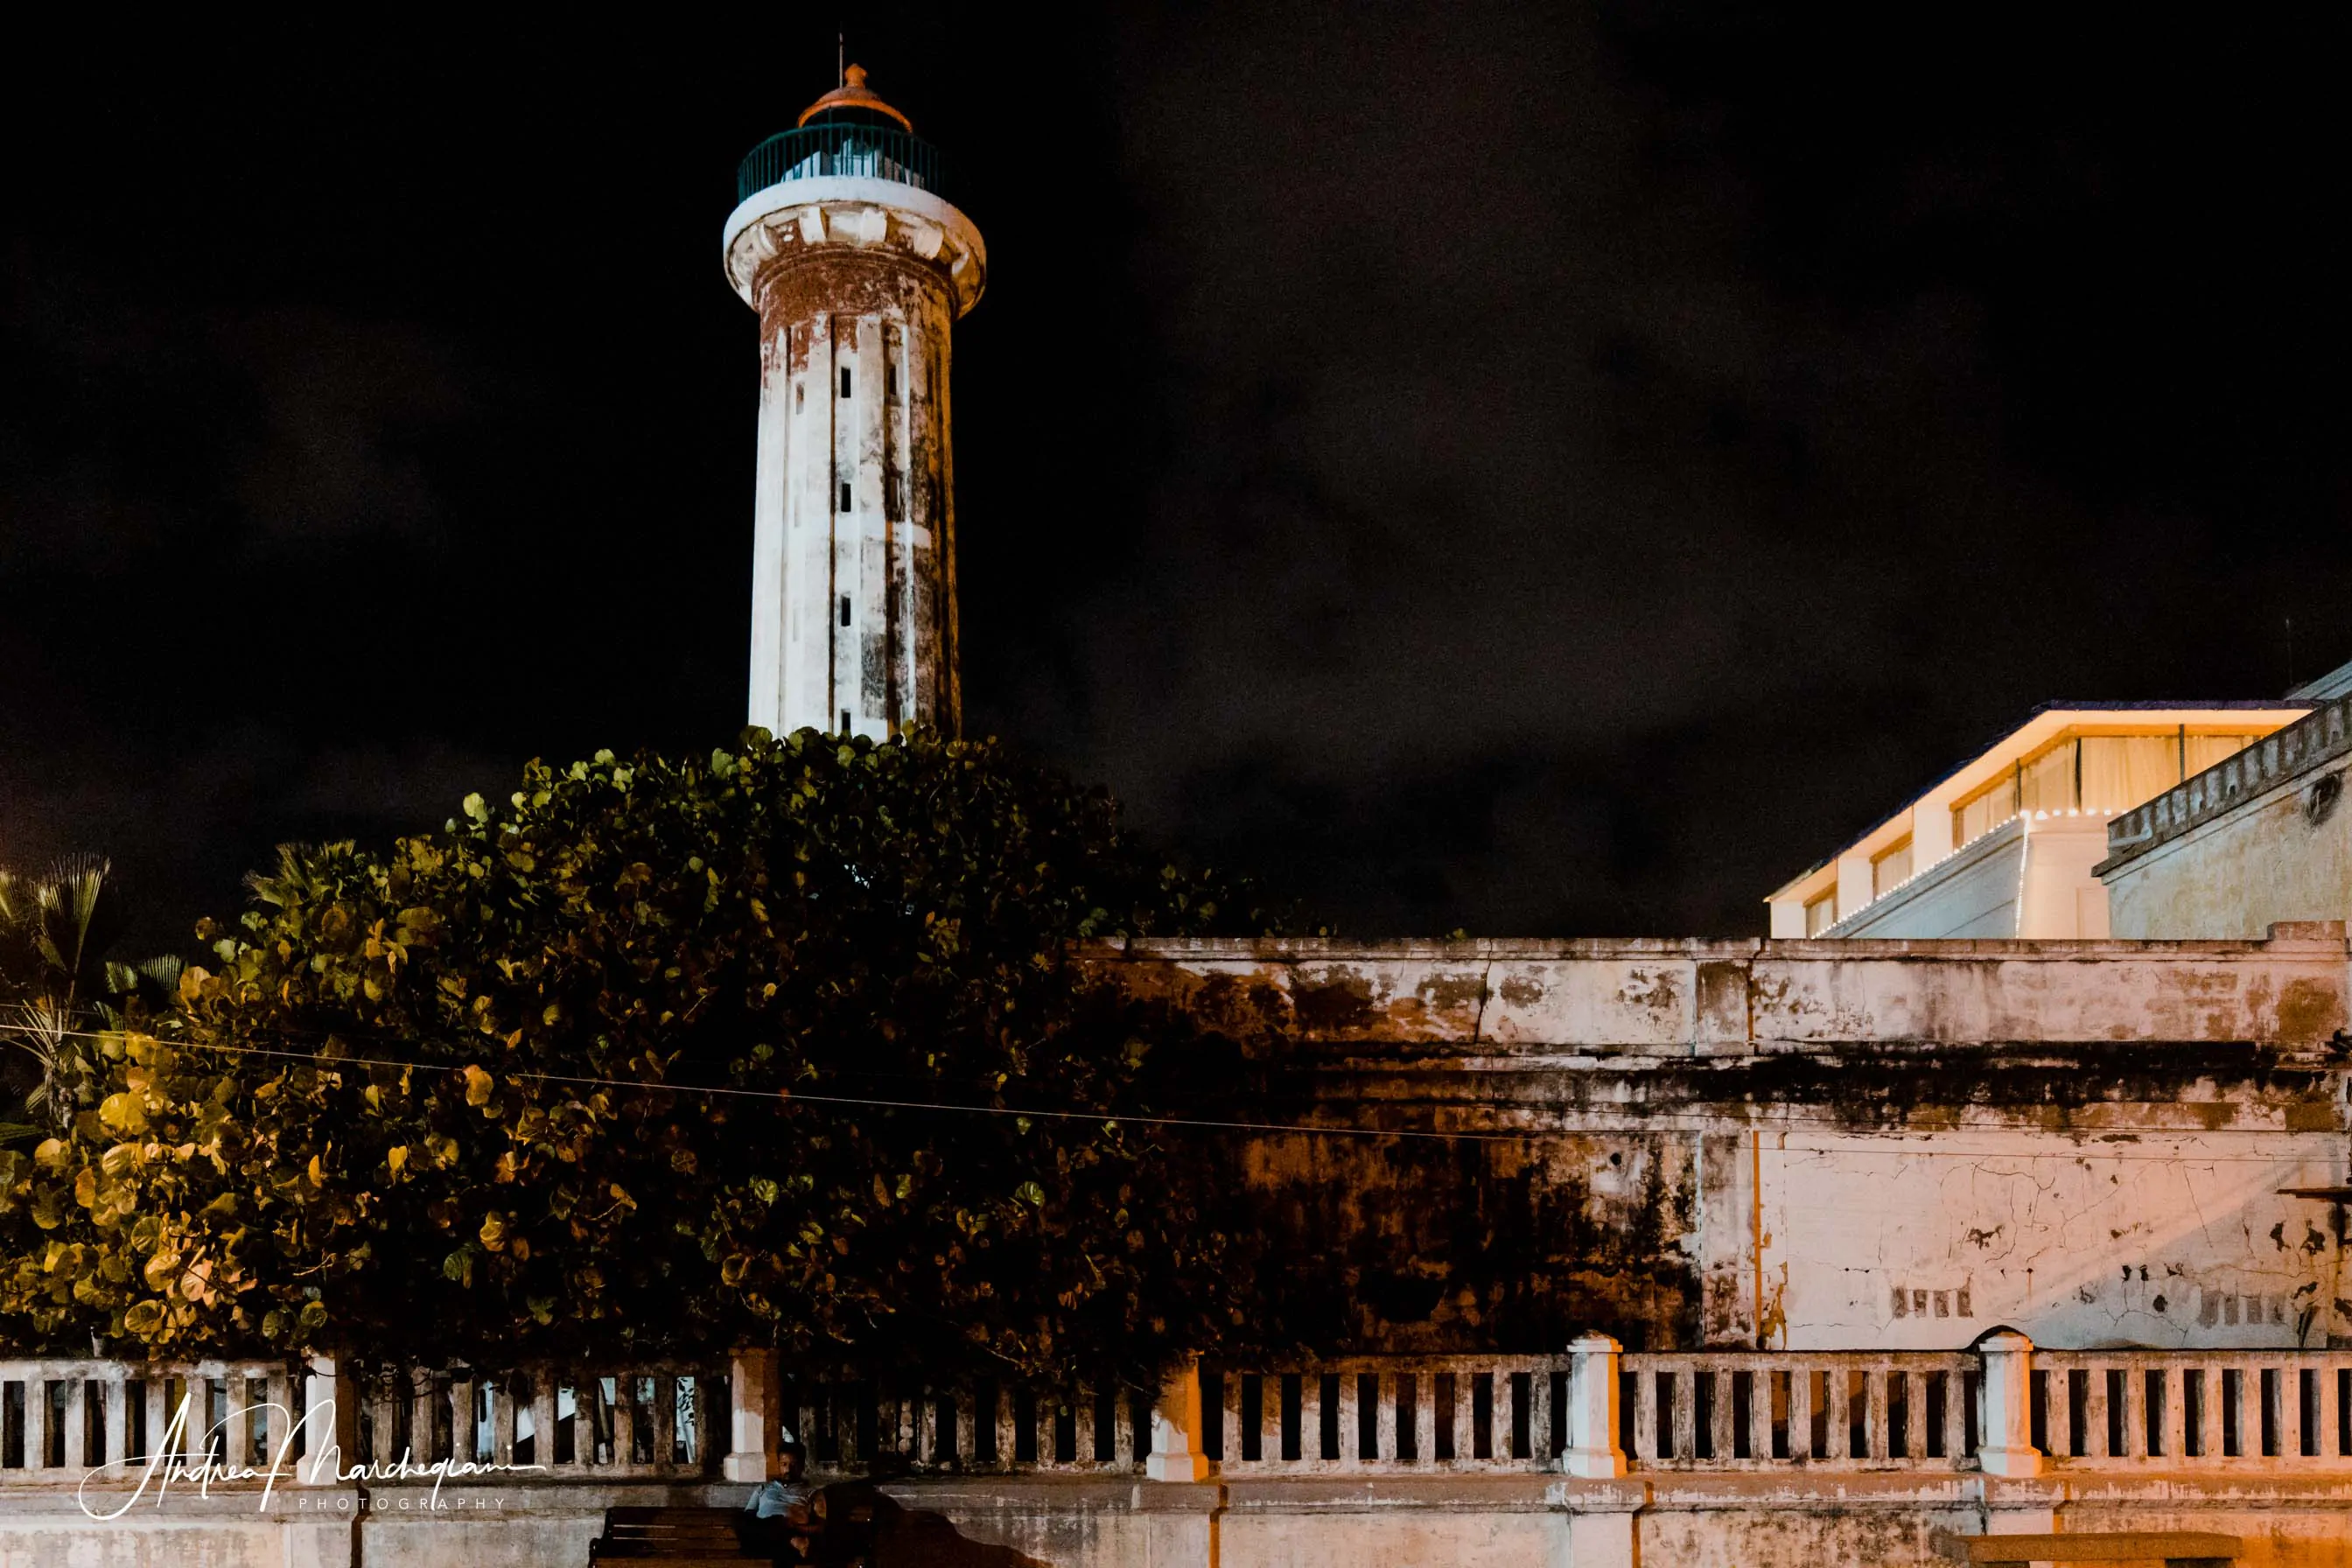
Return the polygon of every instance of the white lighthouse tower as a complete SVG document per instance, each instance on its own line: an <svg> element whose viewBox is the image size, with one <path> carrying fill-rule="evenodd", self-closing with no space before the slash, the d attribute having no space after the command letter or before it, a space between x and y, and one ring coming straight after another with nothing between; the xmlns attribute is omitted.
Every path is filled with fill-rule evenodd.
<svg viewBox="0 0 2352 1568"><path fill-rule="evenodd" d="M940 159L901 114L867 89L863 69L849 66L841 86L805 110L796 127L760 144L739 169L739 205L725 224L723 254L730 282L759 315L761 345L749 719L782 735L804 727L882 739L924 725L953 732L960 721L949 380L950 325L980 298L986 258L978 230L940 194Z"/></svg>

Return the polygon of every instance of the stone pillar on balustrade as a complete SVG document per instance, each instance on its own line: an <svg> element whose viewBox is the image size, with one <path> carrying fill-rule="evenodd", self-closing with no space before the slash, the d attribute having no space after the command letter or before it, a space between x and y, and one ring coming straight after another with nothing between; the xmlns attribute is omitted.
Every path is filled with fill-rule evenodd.
<svg viewBox="0 0 2352 1568"><path fill-rule="evenodd" d="M750 1348L735 1351L731 1363L730 1390L730 1450L722 1461L722 1474L728 1481L760 1484L781 1474L779 1449L789 1414L784 1410L780 1360L772 1348Z"/></svg>
<svg viewBox="0 0 2352 1568"><path fill-rule="evenodd" d="M302 1458L289 1460L289 1484L303 1489L327 1489L341 1485L341 1476L358 1464L359 1379L348 1357L312 1356L289 1391L294 1407L289 1426L299 1426ZM287 1568L350 1568L358 1562L359 1508L339 1506L341 1500L321 1497L299 1505L285 1521L282 1552Z"/></svg>
<svg viewBox="0 0 2352 1568"><path fill-rule="evenodd" d="M2032 1342L2022 1333L2004 1329L1986 1335L1977 1345L1982 1361L1984 1428L1979 1453L1979 1468L1985 1478L1985 1527L1987 1534L2044 1534L2058 1530L2057 1500L2048 1484L2034 1480L2043 1473L2044 1455L2032 1445Z"/></svg>
<svg viewBox="0 0 2352 1568"><path fill-rule="evenodd" d="M1613 1338L1597 1333L1581 1336L1570 1343L1570 1400L1568 1446L1561 1457L1561 1468L1568 1475L1598 1479L1622 1478L1627 1472L1626 1458L1619 1445L1620 1357L1622 1347Z"/></svg>
<svg viewBox="0 0 2352 1568"><path fill-rule="evenodd" d="M299 1423L302 1436L302 1458L291 1466L296 1484L305 1486L338 1485L340 1475L359 1462L358 1424L361 1401L359 1380L348 1358L313 1356L309 1360L299 1384L293 1421Z"/></svg>
<svg viewBox="0 0 2352 1568"><path fill-rule="evenodd" d="M2043 1455L2032 1446L2031 1432L2031 1364L2033 1343L2022 1333L2003 1330L1986 1335L1978 1347L1983 1361L1984 1429L1979 1453L1980 1469L1989 1476L2022 1479L2042 1473Z"/></svg>
<svg viewBox="0 0 2352 1568"><path fill-rule="evenodd" d="M1620 1444L1621 1345L1612 1337L1596 1333L1580 1336L1570 1344L1568 1442L1559 1462L1564 1474L1591 1482L1623 1481L1629 1467ZM1645 1499L1645 1489L1636 1484L1579 1488L1569 1500L1569 1545L1576 1568L1633 1568L1637 1562L1637 1515Z"/></svg>
<svg viewBox="0 0 2352 1568"><path fill-rule="evenodd" d="M1202 1447L1203 1411L1199 1362L1187 1359L1167 1376L1152 1412L1150 1449L1146 1460L1146 1478L1154 1482L1197 1482L1207 1479L1210 1464Z"/></svg>

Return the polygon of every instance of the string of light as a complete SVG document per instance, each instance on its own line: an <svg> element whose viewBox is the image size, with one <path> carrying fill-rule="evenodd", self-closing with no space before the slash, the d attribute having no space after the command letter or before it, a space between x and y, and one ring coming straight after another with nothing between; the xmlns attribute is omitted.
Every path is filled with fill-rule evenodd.
<svg viewBox="0 0 2352 1568"><path fill-rule="evenodd" d="M1651 1131L1708 1133L1765 1132L1790 1125L1826 1128L1868 1142L1780 1146L1775 1152L1911 1159L2120 1161L2172 1164L2242 1163L2272 1166L2312 1163L2310 1156L2137 1152L2111 1148L2048 1150L1885 1147L1887 1137L1954 1137L2009 1131L1987 1127L1924 1130L1857 1126L1846 1119L1774 1112L1767 1119L1744 1122L1629 1115L1629 1125L1597 1129L1442 1130L1077 1110L667 1082L500 1068L501 1078L557 1085L855 1109L902 1110L1306 1136L1501 1143L1545 1143L1577 1138ZM176 1049L208 1050L299 1062L325 1070L356 1066L425 1072L461 1072L472 1063L356 1056L320 1057L315 1049L278 1049L249 1044L159 1038ZM2286 1136L2283 1129L2237 1126L2204 1127L2106 1123L2068 1131L2075 1138L2147 1135L2195 1140L2223 1134ZM59 1030L56 1037L94 1039L119 1037L110 1031Z"/></svg>

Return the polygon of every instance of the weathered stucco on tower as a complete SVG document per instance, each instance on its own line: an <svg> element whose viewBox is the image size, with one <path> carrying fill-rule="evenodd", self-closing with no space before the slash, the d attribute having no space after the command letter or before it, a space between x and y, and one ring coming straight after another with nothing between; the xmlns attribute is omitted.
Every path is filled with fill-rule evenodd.
<svg viewBox="0 0 2352 1568"><path fill-rule="evenodd" d="M2347 952L2342 926L2321 923L2248 942L1144 942L1093 948L1089 961L1133 994L1181 1007L1260 1067L1264 1121L1459 1134L1457 1139L1254 1134L1242 1168L1270 1238L1266 1270L1289 1330L1333 1351L1550 1350L1594 1328L1639 1347L1954 1349L2006 1322L2050 1346L2323 1345L2352 1336L2352 1290L2331 1205L2279 1192L2345 1179Z"/></svg>
<svg viewBox="0 0 2352 1568"><path fill-rule="evenodd" d="M782 733L805 726L883 739L921 726L953 731L959 723L949 356L951 322L979 298L986 267L979 236L961 214L931 193L886 178L831 175L785 179L749 196L728 221L724 248L730 282L761 316L761 371L756 492L750 721Z"/></svg>

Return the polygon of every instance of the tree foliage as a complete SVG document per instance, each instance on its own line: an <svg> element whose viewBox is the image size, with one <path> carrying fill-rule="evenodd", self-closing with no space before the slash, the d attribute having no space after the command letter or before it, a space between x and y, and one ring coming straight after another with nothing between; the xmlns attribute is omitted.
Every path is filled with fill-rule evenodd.
<svg viewBox="0 0 2352 1568"><path fill-rule="evenodd" d="M883 745L751 731L735 754L530 765L512 796L377 854L349 844L286 850L235 926L201 931L214 952L183 976L176 1017L103 1039L71 1086L70 1126L30 1152L0 1153L0 1225L9 1236L0 1332L28 1345L99 1332L161 1352L324 1348L504 1359L778 1343L794 1351L985 1373L1057 1374L1079 1363L1143 1373L1175 1349L1213 1348L1239 1321L1245 1268L1215 1214L1215 1143L1131 1120L1232 1086L1231 1064L1174 1018L1148 1014L1087 981L1067 950L1081 936L1263 930L1266 918L1216 879L1165 866L1120 832L1112 803L982 745L926 738ZM940 1100L1005 1114L910 1109Z"/></svg>
<svg viewBox="0 0 2352 1568"><path fill-rule="evenodd" d="M94 856L67 856L56 861L41 875L24 876L0 866L0 1045L9 1048L0 1056L0 1142L16 1142L63 1123L68 1108L56 1091L60 1079L79 1072L79 1058L93 1031L142 1020L165 999L179 975L178 960L160 957L134 966L110 957L125 927L123 902L109 860Z"/></svg>

